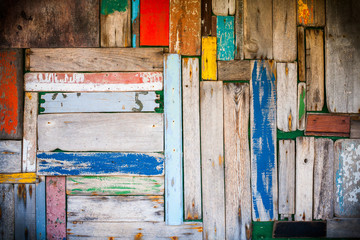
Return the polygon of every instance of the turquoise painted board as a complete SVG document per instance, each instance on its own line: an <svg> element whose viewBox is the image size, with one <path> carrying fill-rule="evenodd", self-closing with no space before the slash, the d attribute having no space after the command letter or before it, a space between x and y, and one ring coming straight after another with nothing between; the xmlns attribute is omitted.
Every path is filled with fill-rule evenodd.
<svg viewBox="0 0 360 240"><path fill-rule="evenodd" d="M46 238L46 208L45 181L45 177L42 176L38 179L40 180L36 185L36 230L37 240L45 240Z"/></svg>
<svg viewBox="0 0 360 240"><path fill-rule="evenodd" d="M15 196L15 239L36 239L35 208L35 184L15 184L14 192Z"/></svg>
<svg viewBox="0 0 360 240"><path fill-rule="evenodd" d="M275 63L271 61L262 61L252 61L251 88L252 97L251 100L251 174L252 196L252 207L253 221L271 221L277 219L277 177L276 154L276 94Z"/></svg>
<svg viewBox="0 0 360 240"><path fill-rule="evenodd" d="M234 26L234 17L232 16L217 16L217 60L226 60L224 61L234 60L235 52Z"/></svg>
<svg viewBox="0 0 360 240"><path fill-rule="evenodd" d="M183 216L183 207L182 164L182 112L181 75L181 56L177 54L167 54L164 58L164 107L165 129L165 214L166 212L165 218L167 225L178 225L182 224Z"/></svg>
<svg viewBox="0 0 360 240"><path fill-rule="evenodd" d="M132 30L132 47L135 48L141 46L139 45L140 39L140 14L139 16L140 8L140 0L132 0L131 8L131 12Z"/></svg>

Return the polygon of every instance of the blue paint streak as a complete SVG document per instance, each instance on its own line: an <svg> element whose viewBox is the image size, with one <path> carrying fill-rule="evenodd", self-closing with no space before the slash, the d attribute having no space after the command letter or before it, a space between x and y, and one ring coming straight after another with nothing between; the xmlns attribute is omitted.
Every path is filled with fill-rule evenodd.
<svg viewBox="0 0 360 240"><path fill-rule="evenodd" d="M42 181L36 184L36 230L37 240L45 240L46 238L46 204L45 185L45 181Z"/></svg>
<svg viewBox="0 0 360 240"><path fill-rule="evenodd" d="M337 191L339 190L339 194L337 196L339 200L338 205L339 203L339 209L341 213L344 213L344 195L340 192L344 189L343 184L344 180L343 179L343 161L341 155L341 153L343 152L339 151L339 167L337 171L336 172L336 178L335 183L336 181L335 198L336 198Z"/></svg>
<svg viewBox="0 0 360 240"><path fill-rule="evenodd" d="M133 25L134 23L139 16L139 10L140 4L140 0L132 0L131 11L131 20ZM139 46L136 46L136 36L137 35L133 34L132 39L132 47L135 48Z"/></svg>
<svg viewBox="0 0 360 240"><path fill-rule="evenodd" d="M45 153L41 153L37 154L38 162L38 175L88 175L117 174L151 175L163 175L164 161L163 155L159 154L126 153L114 152L92 152L88 153L74 152L49 152Z"/></svg>
<svg viewBox="0 0 360 240"><path fill-rule="evenodd" d="M217 16L217 59L220 60L234 60L235 52L234 26L234 17L232 16Z"/></svg>

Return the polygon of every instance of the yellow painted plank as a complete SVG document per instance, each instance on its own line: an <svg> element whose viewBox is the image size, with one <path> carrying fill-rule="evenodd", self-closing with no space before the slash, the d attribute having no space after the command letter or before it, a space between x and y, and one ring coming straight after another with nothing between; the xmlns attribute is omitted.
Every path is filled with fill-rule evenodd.
<svg viewBox="0 0 360 240"><path fill-rule="evenodd" d="M202 79L205 80L217 80L217 73L216 54L217 49L216 44L216 37L202 37Z"/></svg>
<svg viewBox="0 0 360 240"><path fill-rule="evenodd" d="M15 173L11 174L0 174L0 182L1 184L10 183L35 183L36 181L36 173Z"/></svg>

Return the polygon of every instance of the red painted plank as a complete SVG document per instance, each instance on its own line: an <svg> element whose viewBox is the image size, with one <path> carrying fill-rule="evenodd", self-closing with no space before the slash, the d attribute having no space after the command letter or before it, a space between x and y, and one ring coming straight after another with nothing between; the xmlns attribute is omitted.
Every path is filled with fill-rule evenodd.
<svg viewBox="0 0 360 240"><path fill-rule="evenodd" d="M141 0L140 5L140 46L169 46L169 0Z"/></svg>
<svg viewBox="0 0 360 240"><path fill-rule="evenodd" d="M322 136L336 136L349 137L350 133L350 117L348 116L337 115L327 114L308 114L306 124L305 135Z"/></svg>

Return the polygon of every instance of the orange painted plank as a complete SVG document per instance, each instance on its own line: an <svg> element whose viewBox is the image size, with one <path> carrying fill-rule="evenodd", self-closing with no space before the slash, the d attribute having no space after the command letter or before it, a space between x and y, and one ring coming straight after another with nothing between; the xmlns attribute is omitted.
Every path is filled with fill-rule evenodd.
<svg viewBox="0 0 360 240"><path fill-rule="evenodd" d="M335 115L329 114L307 114L307 120L305 132L305 135L322 136L336 136L349 137L350 133L350 116Z"/></svg>

